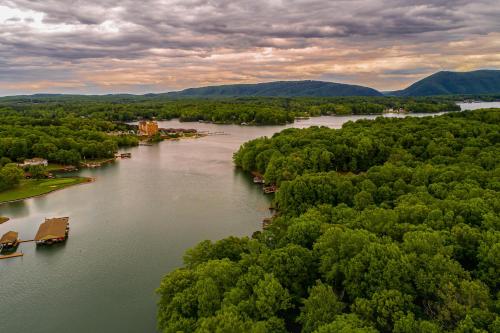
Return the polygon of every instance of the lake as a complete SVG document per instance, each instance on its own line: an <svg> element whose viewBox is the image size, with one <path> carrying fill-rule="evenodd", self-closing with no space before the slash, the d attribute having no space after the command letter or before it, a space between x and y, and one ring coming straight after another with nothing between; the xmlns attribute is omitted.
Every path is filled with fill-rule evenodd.
<svg viewBox="0 0 500 333"><path fill-rule="evenodd" d="M181 265L184 251L204 239L216 240L231 235L248 236L260 228L262 219L269 215L270 198L243 173L235 169L232 163L232 155L242 143L259 136L269 136L287 127L305 127L316 125L340 128L346 121L371 118L376 116L312 117L286 126L263 126L259 127L194 123L180 123L176 120L160 122L160 127L183 127L214 132L222 131L228 134L176 141L166 141L150 147L142 146L124 150L132 153L132 158L121 160L101 168L83 170L78 174L96 178L96 182L73 187L44 196L19 202L0 205L0 215L11 217L9 222L0 225L0 234L12 230L18 231L21 239L32 239L44 217L69 216L71 229L68 241L64 245L37 249L33 243L20 244L19 250L24 253L24 257L0 261L0 332L49 332L53 331L88 332L154 332L156 327L156 297L154 292L164 275ZM489 103L485 106L500 107L500 103ZM462 108L475 107L480 103L473 103ZM402 117L391 113L390 117Z"/></svg>

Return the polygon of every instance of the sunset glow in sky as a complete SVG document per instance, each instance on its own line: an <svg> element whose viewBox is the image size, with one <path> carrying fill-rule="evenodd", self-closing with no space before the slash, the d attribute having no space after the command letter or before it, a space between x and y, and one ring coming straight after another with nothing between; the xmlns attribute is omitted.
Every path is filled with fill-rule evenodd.
<svg viewBox="0 0 500 333"><path fill-rule="evenodd" d="M459 0L340 0L290 0L217 0L147 1L115 0L63 1L0 0L0 95L42 93L135 93L162 92L205 85L310 79L359 84L382 90L400 89L431 73L442 70L500 69L500 2L496 0L463 1Z"/></svg>

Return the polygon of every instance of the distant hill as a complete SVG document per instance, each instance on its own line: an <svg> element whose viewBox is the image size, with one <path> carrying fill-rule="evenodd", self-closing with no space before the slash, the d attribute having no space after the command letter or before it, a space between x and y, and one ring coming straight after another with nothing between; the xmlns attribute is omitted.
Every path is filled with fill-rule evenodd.
<svg viewBox="0 0 500 333"><path fill-rule="evenodd" d="M500 93L500 70L479 70L468 72L460 72L442 71L431 75L413 84L406 89L387 93L387 95L402 96L420 96L443 95L457 95L480 94L491 94Z"/></svg>
<svg viewBox="0 0 500 333"><path fill-rule="evenodd" d="M238 84L230 85L210 86L198 88L191 88L176 92L170 92L164 95L174 97L232 97L255 96L282 97L323 97L346 96L382 96L382 94L374 89L362 86L336 83L319 81L311 81L282 81L254 84Z"/></svg>

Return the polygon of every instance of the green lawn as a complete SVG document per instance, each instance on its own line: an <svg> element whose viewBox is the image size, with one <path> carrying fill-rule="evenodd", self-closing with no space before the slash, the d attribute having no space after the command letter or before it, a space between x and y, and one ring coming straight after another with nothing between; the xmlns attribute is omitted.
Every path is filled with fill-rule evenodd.
<svg viewBox="0 0 500 333"><path fill-rule="evenodd" d="M47 167L46 168L47 171L50 172L58 171L63 170L66 166L61 164L53 163L49 163Z"/></svg>
<svg viewBox="0 0 500 333"><path fill-rule="evenodd" d="M45 179L39 180L22 180L20 184L16 188L1 192L0 193L0 203L8 201L18 200L27 198L47 193L70 186L87 182L90 180L88 178L80 177L68 177L66 178Z"/></svg>

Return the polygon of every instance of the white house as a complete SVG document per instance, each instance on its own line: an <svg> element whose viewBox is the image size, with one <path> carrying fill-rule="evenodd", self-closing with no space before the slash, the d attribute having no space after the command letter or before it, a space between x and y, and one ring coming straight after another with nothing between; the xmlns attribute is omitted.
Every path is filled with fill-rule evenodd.
<svg viewBox="0 0 500 333"><path fill-rule="evenodd" d="M48 162L46 159L40 158L34 158L32 159L28 159L24 160L23 164L19 165L22 167L27 167L40 165L44 166L48 166Z"/></svg>

